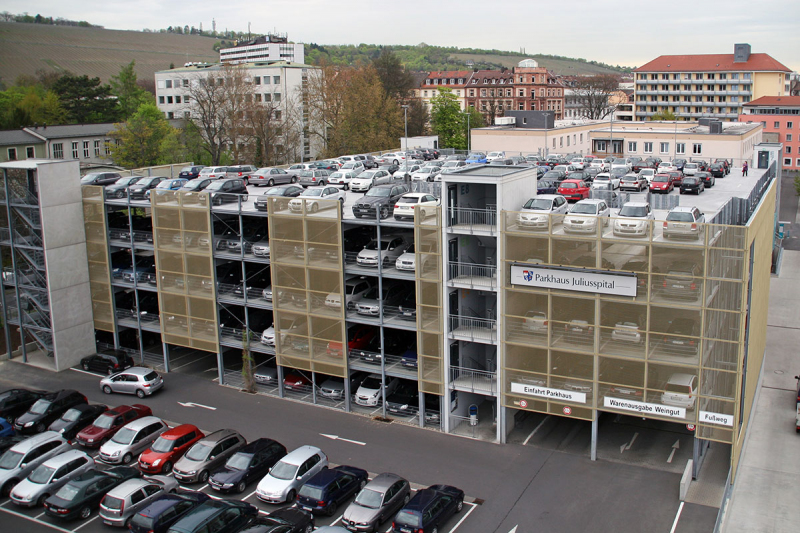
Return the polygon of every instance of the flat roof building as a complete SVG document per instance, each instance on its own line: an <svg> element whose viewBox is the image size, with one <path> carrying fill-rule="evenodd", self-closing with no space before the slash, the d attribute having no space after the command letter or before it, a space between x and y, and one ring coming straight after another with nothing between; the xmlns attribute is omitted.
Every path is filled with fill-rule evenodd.
<svg viewBox="0 0 800 533"><path fill-rule="evenodd" d="M784 169L791 170L800 170L800 96L764 96L744 105L738 120L745 122L760 122L766 135L774 136L773 141L783 145L782 164Z"/></svg>

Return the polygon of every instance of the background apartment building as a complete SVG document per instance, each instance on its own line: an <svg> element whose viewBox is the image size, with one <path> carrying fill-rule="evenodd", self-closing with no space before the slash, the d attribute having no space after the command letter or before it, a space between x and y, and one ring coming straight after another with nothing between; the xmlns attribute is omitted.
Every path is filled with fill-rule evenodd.
<svg viewBox="0 0 800 533"><path fill-rule="evenodd" d="M282 61L304 64L304 45L299 43L289 43L287 34L275 34L272 33L249 40L236 42L233 47L220 49L220 63L245 63L269 61Z"/></svg>
<svg viewBox="0 0 800 533"><path fill-rule="evenodd" d="M678 55L660 56L635 70L635 120L645 120L657 113L670 111L680 119L714 118L727 121L737 121L743 105L763 96L781 96L790 94L790 69L766 53L751 53L750 44L735 44L733 54Z"/></svg>
<svg viewBox="0 0 800 533"><path fill-rule="evenodd" d="M755 121L762 124L765 137L772 136L771 142L781 143L783 147L782 161L784 170L800 170L800 96L764 96L744 105L739 120L743 122Z"/></svg>

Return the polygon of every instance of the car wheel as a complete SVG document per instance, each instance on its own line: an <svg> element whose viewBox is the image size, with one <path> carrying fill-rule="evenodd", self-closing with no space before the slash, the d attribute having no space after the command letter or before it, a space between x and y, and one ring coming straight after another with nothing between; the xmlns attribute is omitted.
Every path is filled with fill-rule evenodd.
<svg viewBox="0 0 800 533"><path fill-rule="evenodd" d="M110 386L108 385L104 385L102 391L106 394L111 394L112 392L112 390Z"/></svg>
<svg viewBox="0 0 800 533"><path fill-rule="evenodd" d="M319 183L319 186L325 186L326 184L327 183L323 180L322 179Z"/></svg>
<svg viewBox="0 0 800 533"><path fill-rule="evenodd" d="M337 509L337 505L335 501L333 501L328 507L327 512L328 516L333 516L335 513Z"/></svg>
<svg viewBox="0 0 800 533"><path fill-rule="evenodd" d="M47 494L45 493L38 498L36 505L40 507L45 505L44 504L46 499L49 498L49 494Z"/></svg>
<svg viewBox="0 0 800 533"><path fill-rule="evenodd" d="M84 371L88 371L89 370L89 366L88 363L83 362L82 367Z"/></svg>
<svg viewBox="0 0 800 533"><path fill-rule="evenodd" d="M246 484L243 480L239 482L236 487L237 492L240 493L244 492L246 488Z"/></svg>
<svg viewBox="0 0 800 533"><path fill-rule="evenodd" d="M388 208L384 207L385 208L381 208L380 214L380 218L383 219L384 218L388 218L389 214Z"/></svg>
<svg viewBox="0 0 800 533"><path fill-rule="evenodd" d="M124 195L122 191L120 191L115 194L116 198L120 199L124 197Z"/></svg>
<svg viewBox="0 0 800 533"><path fill-rule="evenodd" d="M457 508L457 512L460 512L463 508L463 504L464 504L463 500L460 500L458 503Z"/></svg>
<svg viewBox="0 0 800 533"><path fill-rule="evenodd" d="M82 508L79 514L80 518L84 519L88 518L91 514L91 508L89 507L85 507L83 508Z"/></svg>
<svg viewBox="0 0 800 533"><path fill-rule="evenodd" d="M296 497L296 491L292 488L287 495L285 502L288 503L293 503Z"/></svg>
<svg viewBox="0 0 800 533"><path fill-rule="evenodd" d="M141 399L145 397L145 392L141 389L137 389L136 394L137 397Z"/></svg>
<svg viewBox="0 0 800 533"><path fill-rule="evenodd" d="M201 483L205 483L207 482L209 477L209 473L208 470L202 470L198 477L198 481Z"/></svg>
<svg viewBox="0 0 800 533"><path fill-rule="evenodd" d="M171 472L172 472L172 463L168 461L161 467L161 475L165 476Z"/></svg>
<svg viewBox="0 0 800 533"><path fill-rule="evenodd" d="M44 423L42 422L38 422L35 427L35 429L37 433L41 433L45 431L47 429Z"/></svg>
<svg viewBox="0 0 800 533"><path fill-rule="evenodd" d="M12 489L20 480L14 479L10 479L6 484L2 486L2 489L0 489L0 497L8 497Z"/></svg>
<svg viewBox="0 0 800 533"><path fill-rule="evenodd" d="M122 460L123 464L129 464L131 463L133 458L131 453L127 453L123 456Z"/></svg>
<svg viewBox="0 0 800 533"><path fill-rule="evenodd" d="M343 190L345 191L349 190L349 188L348 184L344 183L346 184L343 184Z"/></svg>
<svg viewBox="0 0 800 533"><path fill-rule="evenodd" d="M293 176L291 179L291 183L297 183L298 179L296 176Z"/></svg>
<svg viewBox="0 0 800 533"><path fill-rule="evenodd" d="M268 182L268 186L270 186L270 187L274 185L274 179L270 178Z"/></svg>
<svg viewBox="0 0 800 533"><path fill-rule="evenodd" d="M304 533L311 533L314 531L314 527L310 522L308 525L307 523L305 530L304 528Z"/></svg>
<svg viewBox="0 0 800 533"><path fill-rule="evenodd" d="M399 164L398 160L394 159L396 160L393 160L393 164L396 165L397 165Z"/></svg>
<svg viewBox="0 0 800 533"><path fill-rule="evenodd" d="M315 213L318 212L319 208L318 204L314 203L311 207L310 209L311 213Z"/></svg>

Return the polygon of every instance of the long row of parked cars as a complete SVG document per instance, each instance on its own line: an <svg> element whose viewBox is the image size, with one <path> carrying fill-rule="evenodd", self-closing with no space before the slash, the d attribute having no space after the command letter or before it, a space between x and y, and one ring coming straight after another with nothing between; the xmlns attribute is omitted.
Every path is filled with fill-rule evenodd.
<svg viewBox="0 0 800 533"><path fill-rule="evenodd" d="M84 395L70 390L53 392L12 389L0 393L0 497L8 497L19 507L42 507L47 515L61 519L87 519L96 509L105 525L125 527L135 533L235 533L309 533L315 529L315 515L333 516L341 506L345 509L340 519L344 527L330 527L319 531L376 531L388 520L392 520L392 532L435 531L463 507L464 492L448 485L436 485L413 492L409 481L393 473L382 473L370 480L366 470L348 465L332 466L323 450L313 446L302 446L290 452L284 445L268 437L247 441L240 433L226 428L206 434L191 423L170 427L142 404L109 408L103 405L90 405ZM294 504L263 516L248 502L215 497L179 484L207 484L212 490L221 494L242 494L251 483L257 483L255 497L269 504ZM26 420L44 410L56 418L45 431L40 424L28 425ZM100 448L96 458L85 451Z"/></svg>

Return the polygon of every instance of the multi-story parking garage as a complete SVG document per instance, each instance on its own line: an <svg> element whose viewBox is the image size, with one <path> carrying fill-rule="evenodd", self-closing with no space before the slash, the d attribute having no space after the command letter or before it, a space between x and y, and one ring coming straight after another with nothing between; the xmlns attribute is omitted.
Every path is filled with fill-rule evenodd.
<svg viewBox="0 0 800 533"><path fill-rule="evenodd" d="M144 362L170 370L177 361L204 360L222 385L243 386L242 364L253 365L259 392L504 443L527 412L590 421L593 452L600 413L627 415L695 427L696 441L731 443L736 466L763 355L776 193L775 167L734 177L697 200L707 213L707 223L686 227L683 235L671 235L661 210L640 237L615 234L615 220L566 231L563 217L550 216L540 228L520 224L519 209L536 191L535 173L528 168L475 165L434 183L442 206L412 221L357 219L351 214L352 192L345 204L304 201L299 209L288 209L285 200L269 199L266 211L255 209L256 187L248 198L211 206L207 194L163 192L147 200L106 198L101 187L82 187L88 267L73 265L77 274L86 269L98 346L115 346L136 353ZM25 181L11 186L13 163L4 165L4 187L13 197L21 185L35 198L39 168L30 168ZM29 289L19 261L3 279L5 295ZM357 394L360 382L371 373L383 386L377 395ZM23 223L8 195L5 223L12 232ZM14 238L1 242L4 259L22 254ZM58 332L54 332L53 361L59 361ZM6 316L16 306L20 299L5 299ZM7 327L7 347L14 352L14 332ZM54 255L43 271L49 277L58 259Z"/></svg>

